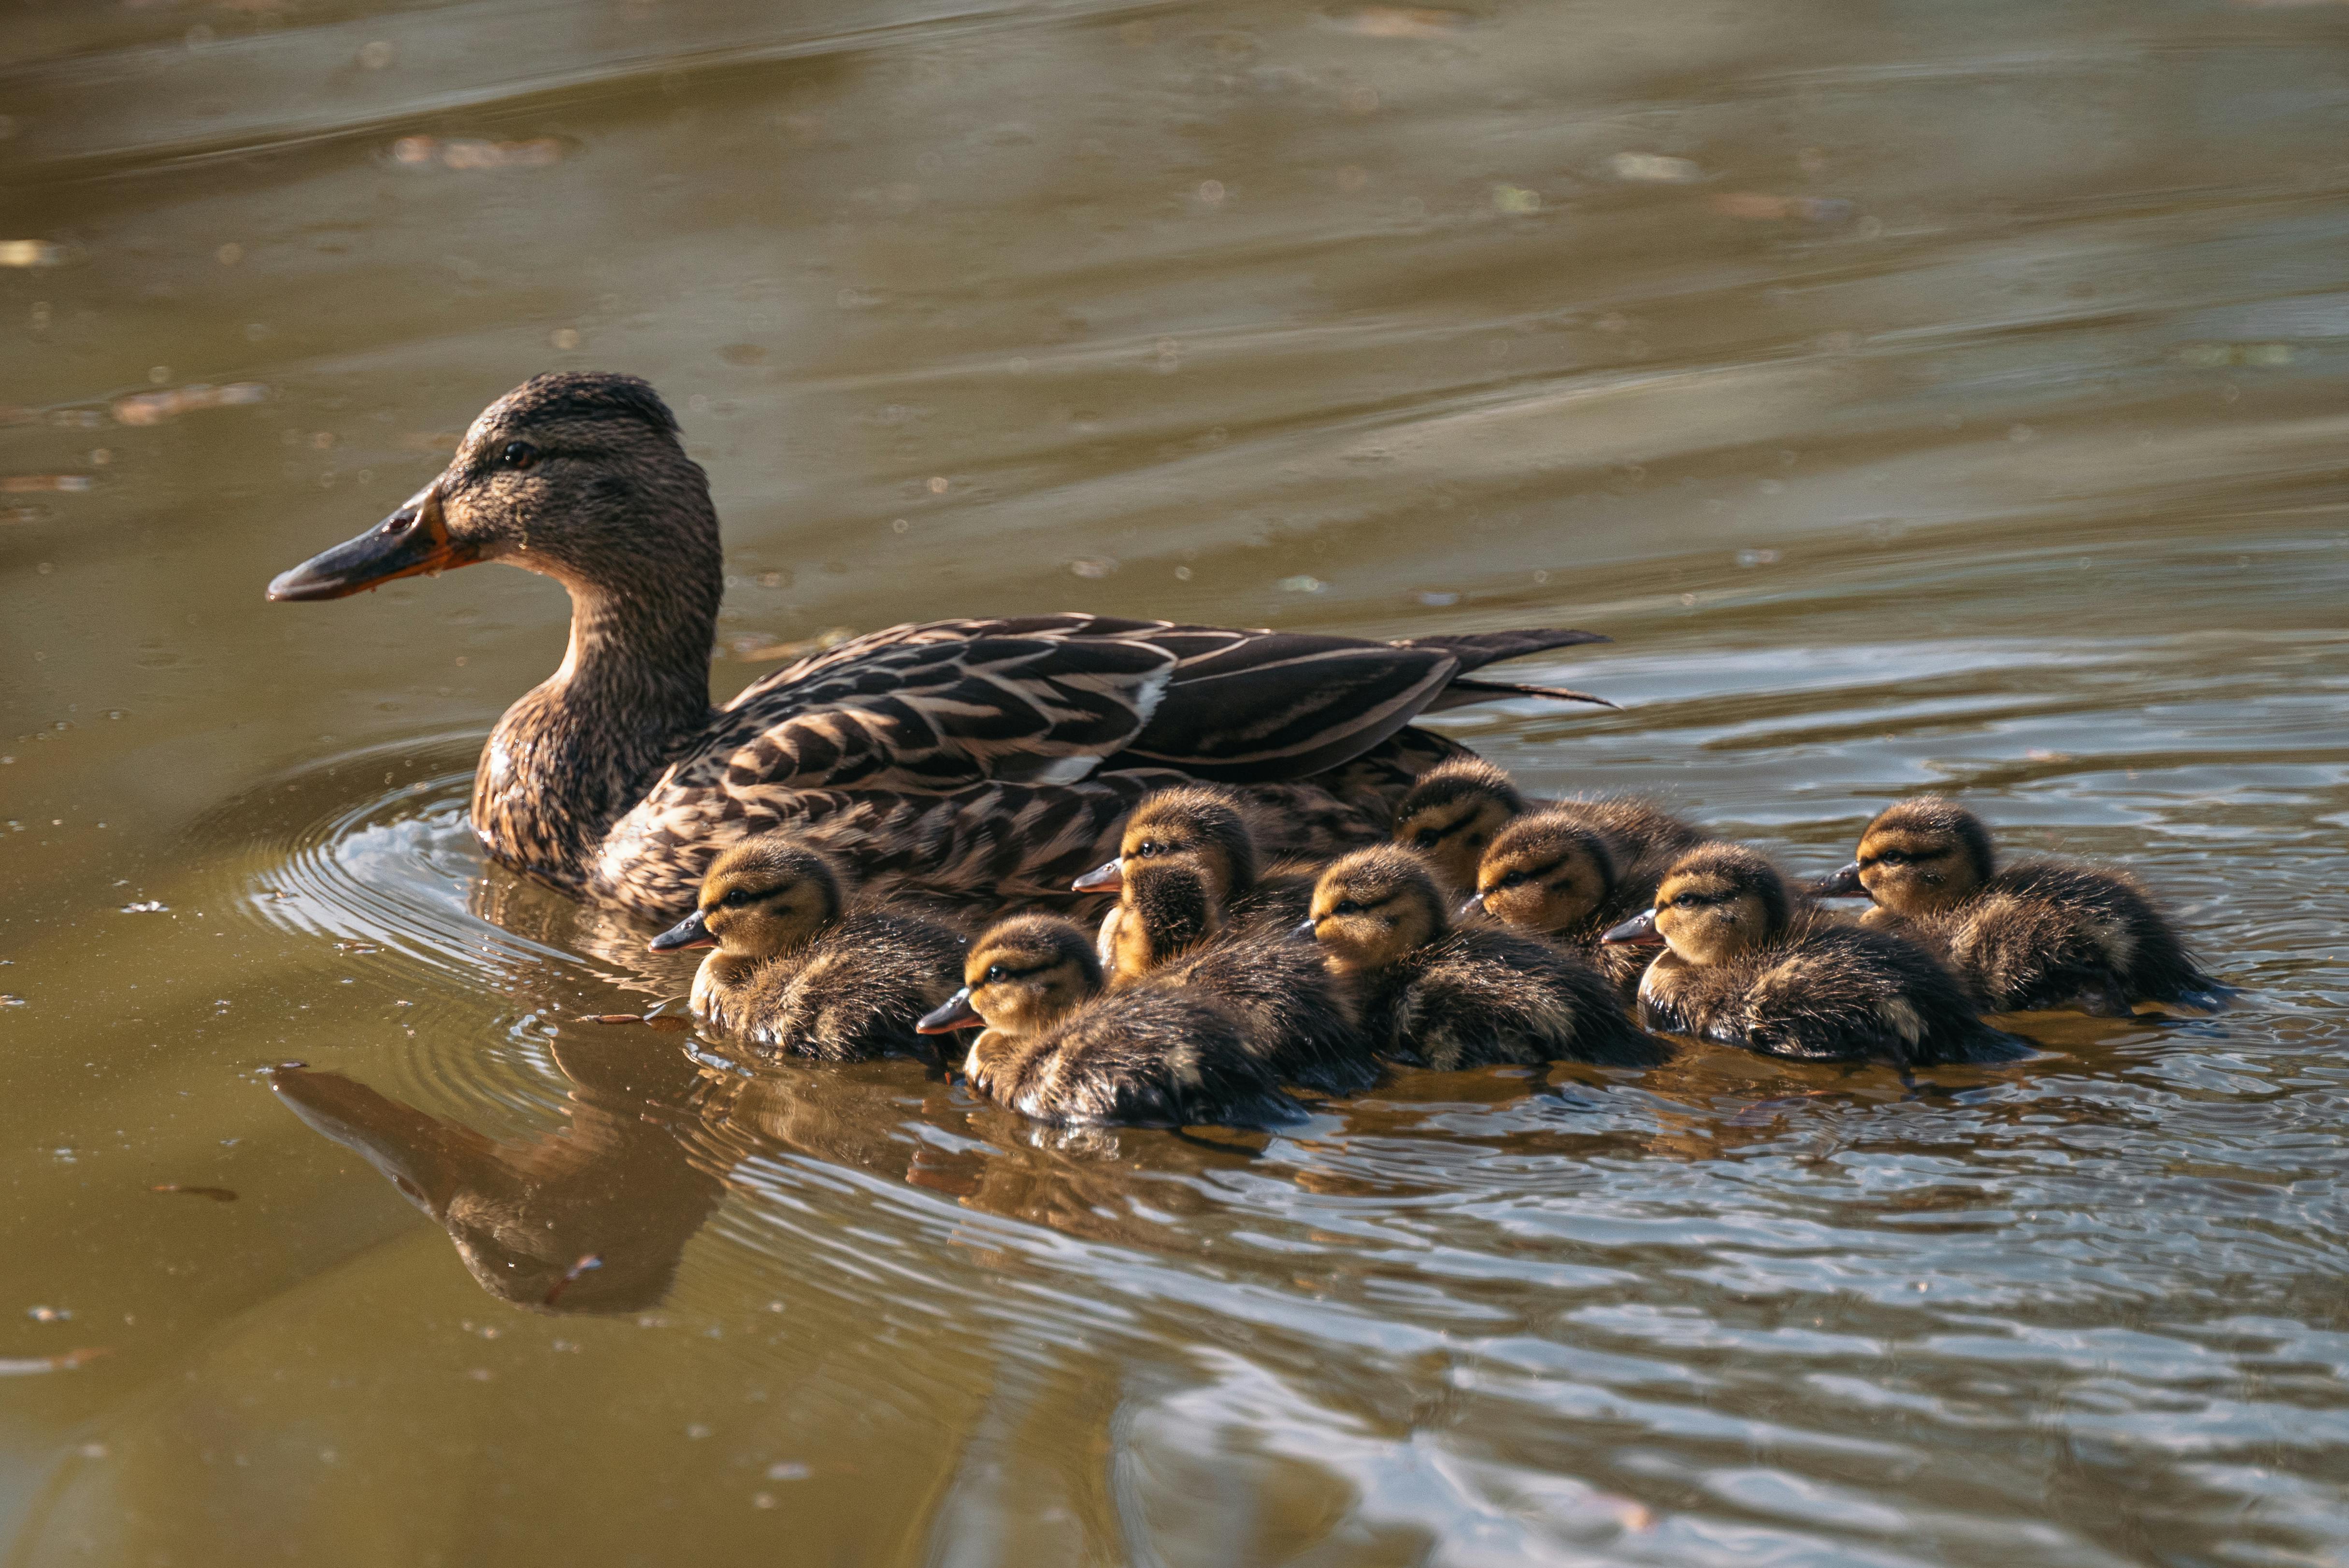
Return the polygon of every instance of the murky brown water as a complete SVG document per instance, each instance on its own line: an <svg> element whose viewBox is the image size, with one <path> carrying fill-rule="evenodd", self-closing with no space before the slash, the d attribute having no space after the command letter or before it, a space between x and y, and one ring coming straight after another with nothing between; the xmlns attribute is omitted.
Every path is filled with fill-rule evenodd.
<svg viewBox="0 0 2349 1568"><path fill-rule="evenodd" d="M2311 1563L2349 1562L2349 14L2337 6L1499 4L1471 15L1229 5L765 4L113 0L16 9L0 27L0 1030L7 1203L0 1281L0 1563ZM264 604L269 575L373 521L422 480L481 403L542 367L593 365L647 374L676 402L730 531L721 694L827 627L1056 607L1379 634L1564 622L1619 639L1527 673L1609 693L1620 715L1485 708L1443 721L1542 788L1638 786L1823 870L1882 799L1922 785L1961 789L2015 838L2139 866L2244 997L2208 1024L2034 1023L2050 1057L1908 1098L1895 1079L1695 1054L1656 1074L1413 1074L1273 1141L1043 1138L898 1064L743 1073L681 1036L573 1026L666 983L559 901L483 872L460 816L477 738L560 654L565 604L551 584L491 570L316 607Z"/></svg>

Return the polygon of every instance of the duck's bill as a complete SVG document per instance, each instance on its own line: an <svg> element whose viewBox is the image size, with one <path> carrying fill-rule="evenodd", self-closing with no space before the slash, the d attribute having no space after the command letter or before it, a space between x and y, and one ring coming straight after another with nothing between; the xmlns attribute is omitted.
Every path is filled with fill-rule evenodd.
<svg viewBox="0 0 2349 1568"><path fill-rule="evenodd" d="M964 986L936 1008L922 1016L916 1025L916 1032L926 1035L948 1033L962 1028L981 1025L983 1020L971 1003L971 987Z"/></svg>
<svg viewBox="0 0 2349 1568"><path fill-rule="evenodd" d="M274 578L266 589L271 601L305 602L345 597L397 579L467 566L481 559L477 547L450 538L436 490L428 487L367 532L323 552Z"/></svg>
<svg viewBox="0 0 2349 1568"><path fill-rule="evenodd" d="M1085 892L1120 892L1123 888L1122 860L1112 860L1078 877L1071 885L1074 891Z"/></svg>
<svg viewBox="0 0 2349 1568"><path fill-rule="evenodd" d="M1861 881L1861 867L1857 861L1833 873L1814 882L1808 891L1812 896L1823 898L1867 896L1867 891Z"/></svg>
<svg viewBox="0 0 2349 1568"><path fill-rule="evenodd" d="M1480 893L1467 897L1455 913L1455 918L1466 919L1485 914L1486 911L1484 896Z"/></svg>
<svg viewBox="0 0 2349 1568"><path fill-rule="evenodd" d="M1309 916L1290 930L1289 935L1294 939L1302 940L1314 940L1317 934L1317 922Z"/></svg>
<svg viewBox="0 0 2349 1568"><path fill-rule="evenodd" d="M718 939L708 928L703 913L698 911L650 940L647 945L650 951L664 952L718 946Z"/></svg>
<svg viewBox="0 0 2349 1568"><path fill-rule="evenodd" d="M1656 928L1656 913L1652 908L1621 923L1604 933L1601 938L1602 943L1619 944L1660 945L1665 941Z"/></svg>

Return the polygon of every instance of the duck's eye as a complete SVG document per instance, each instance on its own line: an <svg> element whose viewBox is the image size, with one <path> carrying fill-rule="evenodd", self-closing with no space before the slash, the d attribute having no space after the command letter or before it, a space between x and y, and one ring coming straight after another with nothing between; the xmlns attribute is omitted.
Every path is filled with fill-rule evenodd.
<svg viewBox="0 0 2349 1568"><path fill-rule="evenodd" d="M1500 885L1505 888L1523 885L1528 879L1527 873L1520 869L1507 872L1501 880Z"/></svg>
<svg viewBox="0 0 2349 1568"><path fill-rule="evenodd" d="M1336 903L1330 913L1333 915L1341 916L1361 913L1363 907L1356 901L1347 900Z"/></svg>
<svg viewBox="0 0 2349 1568"><path fill-rule="evenodd" d="M1420 830L1415 835L1413 841L1414 847L1423 850L1432 849L1440 843L1442 835L1438 830L1431 828Z"/></svg>
<svg viewBox="0 0 2349 1568"><path fill-rule="evenodd" d="M999 983L1006 978L1006 971L1000 964L988 966L982 977L983 983Z"/></svg>
<svg viewBox="0 0 2349 1568"><path fill-rule="evenodd" d="M507 444L501 455L502 465L513 469L526 469L535 462L539 455L537 449L528 442L517 440Z"/></svg>

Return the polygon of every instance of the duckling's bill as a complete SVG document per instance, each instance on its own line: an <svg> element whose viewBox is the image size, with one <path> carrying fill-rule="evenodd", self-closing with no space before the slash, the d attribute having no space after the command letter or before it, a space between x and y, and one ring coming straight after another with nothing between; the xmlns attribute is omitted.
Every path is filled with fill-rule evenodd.
<svg viewBox="0 0 2349 1568"><path fill-rule="evenodd" d="M265 593L270 601L321 601L347 596L396 579L470 565L482 559L477 545L453 539L448 529L435 480L366 532L274 577Z"/></svg>
<svg viewBox="0 0 2349 1568"><path fill-rule="evenodd" d="M1650 945L1662 945L1665 940L1656 928L1656 909L1651 908L1609 929L1600 939L1604 944Z"/></svg>
<svg viewBox="0 0 2349 1568"><path fill-rule="evenodd" d="M719 944L718 937L708 929L703 912L698 910L652 939L647 945L651 952L668 952L687 949L717 947Z"/></svg>
<svg viewBox="0 0 2349 1568"><path fill-rule="evenodd" d="M1071 884L1073 890L1081 892L1120 892L1123 889L1123 858L1112 860L1078 877Z"/></svg>
<svg viewBox="0 0 2349 1568"><path fill-rule="evenodd" d="M972 1005L970 986L965 985L936 1008L922 1016L916 1025L916 1032L926 1035L949 1033L961 1028L984 1025L984 1020Z"/></svg>
<svg viewBox="0 0 2349 1568"><path fill-rule="evenodd" d="M1808 890L1812 896L1820 898L1868 896L1861 879L1861 864L1855 861L1828 875L1816 880Z"/></svg>

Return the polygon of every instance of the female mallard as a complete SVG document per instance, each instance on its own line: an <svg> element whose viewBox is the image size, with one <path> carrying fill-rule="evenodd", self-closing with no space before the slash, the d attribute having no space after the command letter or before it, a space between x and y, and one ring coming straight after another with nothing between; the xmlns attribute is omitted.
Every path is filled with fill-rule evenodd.
<svg viewBox="0 0 2349 1568"><path fill-rule="evenodd" d="M559 671L509 708L490 737L476 774L471 821L491 857L551 884L642 915L675 919L686 912L713 856L739 839L787 825L852 853L865 881L1066 897L1069 880L1102 858L1117 823L1148 789L1189 776L1246 785L1310 779L1314 789L1286 788L1280 818L1300 839L1268 851L1326 849L1381 835L1391 802L1418 772L1460 749L1408 724L1420 714L1505 695L1579 696L1466 678L1493 661L1599 639L1575 631L1515 631L1382 642L1070 614L900 625L841 644L755 682L719 710L709 706L709 665L723 580L719 526L702 469L685 455L672 413L645 381L605 372L538 376L490 406L472 424L445 471L370 531L277 577L273 600L334 599L398 578L497 559L557 579L574 602L569 651Z"/></svg>
<svg viewBox="0 0 2349 1568"><path fill-rule="evenodd" d="M1909 937L1930 948L1972 987L1981 1005L1992 1013L2073 1007L2109 1016L2128 1016L2137 1003L2210 1008L2221 1004L2227 990L2200 969L2142 884L2124 872L2043 859L1998 867L1991 833L1974 814L1944 799L1920 796L1886 808L1865 829L1855 861L1812 889L1819 896L1865 896L1874 901L1862 923Z"/></svg>
<svg viewBox="0 0 2349 1568"><path fill-rule="evenodd" d="M967 1055L964 1070L971 1089L1035 1119L1065 1124L1273 1124L1299 1119L1300 1109L1281 1090L1269 1064L1248 1045L1241 1024L1210 999L1177 985L1148 982L1105 992L1099 958L1082 928L1059 917L1030 914L999 923L975 941L966 962L964 987L919 1023L926 1034L984 1025Z"/></svg>
<svg viewBox="0 0 2349 1568"><path fill-rule="evenodd" d="M2011 1060L2029 1053L2028 1043L1983 1025L1960 982L1924 949L1893 935L1830 921L1791 892L1777 869L1754 850L1713 842L1682 855L1663 877L1653 906L1607 933L1608 943L1667 944L1640 981L1639 1002L1645 1026L1774 1056L1826 1060L1880 1059L1899 1067Z"/></svg>
<svg viewBox="0 0 2349 1568"><path fill-rule="evenodd" d="M960 935L909 909L848 905L853 882L833 859L781 835L766 835L737 844L717 857L699 891L696 911L650 942L654 952L712 946L697 974L691 992L692 1010L714 1029L741 1035L771 1052L838 1060L865 1059L890 1050L920 1050L914 1024L955 990L967 944Z"/></svg>
<svg viewBox="0 0 2349 1568"><path fill-rule="evenodd" d="M1452 928L1434 873L1420 855L1398 847L1381 846L1355 851L1333 862L1316 885L1310 915L1299 934L1315 936L1331 972L1359 991L1364 1030L1379 1047L1401 1059L1446 1070L1509 1063L1527 1064L1567 1059L1630 1066L1654 1065L1666 1054L1631 1025L1613 987L1590 964L1567 950L1510 932L1481 926Z"/></svg>

